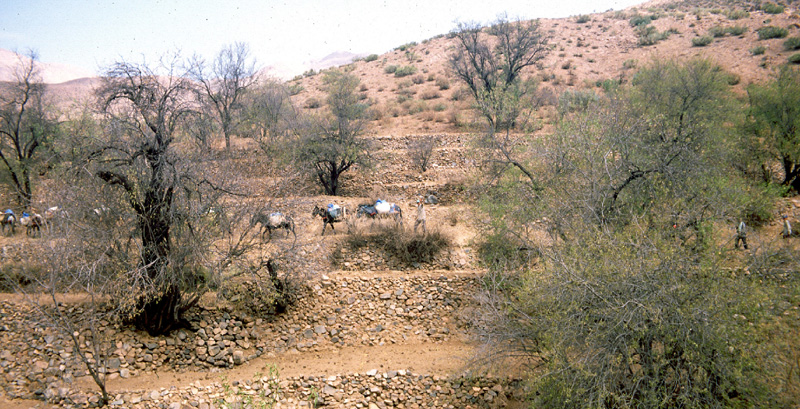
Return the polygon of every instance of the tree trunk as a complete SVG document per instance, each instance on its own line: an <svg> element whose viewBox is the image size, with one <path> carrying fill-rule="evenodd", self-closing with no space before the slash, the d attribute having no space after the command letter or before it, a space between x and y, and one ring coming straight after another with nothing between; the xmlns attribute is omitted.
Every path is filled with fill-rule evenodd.
<svg viewBox="0 0 800 409"><path fill-rule="evenodd" d="M141 296L137 305L139 313L133 319L136 326L152 335L166 334L170 331L182 325L181 312L181 305L182 294L174 273L164 272L163 269L174 268L169 265L170 243L170 230L171 224L170 215L173 193L172 188L161 186L165 177L160 174L160 167L156 164L150 184L145 196L139 220L142 242L142 260L148 278L155 287L155 294L147 292Z"/></svg>
<svg viewBox="0 0 800 409"><path fill-rule="evenodd" d="M184 324L180 316L181 294L180 290L175 284L170 284L165 290L155 298L149 299L142 297L139 301L139 312L133 319L134 325L139 329L147 331L151 336L155 336L168 334L172 330L183 326Z"/></svg>

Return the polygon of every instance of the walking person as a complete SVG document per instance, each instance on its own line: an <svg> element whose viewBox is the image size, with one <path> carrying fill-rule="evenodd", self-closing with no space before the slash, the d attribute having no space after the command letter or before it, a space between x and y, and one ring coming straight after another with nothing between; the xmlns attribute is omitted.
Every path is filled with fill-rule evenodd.
<svg viewBox="0 0 800 409"><path fill-rule="evenodd" d="M793 232L792 233L792 228L787 215L783 215L782 217L783 221L783 228L782 237L784 238L788 238L792 236Z"/></svg>
<svg viewBox="0 0 800 409"><path fill-rule="evenodd" d="M748 248L746 237L746 226L744 221L740 221L736 229L735 249L739 249L740 240L743 245L745 250L749 249Z"/></svg>
<svg viewBox="0 0 800 409"><path fill-rule="evenodd" d="M416 220L414 226L414 233L416 233L418 225L422 225L422 232L426 234L426 214L424 206L424 201L421 201L419 198L416 200L417 206Z"/></svg>

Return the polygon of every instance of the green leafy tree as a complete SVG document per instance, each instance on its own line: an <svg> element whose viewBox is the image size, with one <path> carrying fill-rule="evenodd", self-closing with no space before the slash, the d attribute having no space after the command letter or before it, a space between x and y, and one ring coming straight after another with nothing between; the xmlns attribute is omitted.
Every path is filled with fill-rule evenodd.
<svg viewBox="0 0 800 409"><path fill-rule="evenodd" d="M721 271L721 249L716 248L711 223L738 216L750 188L730 162L726 152L738 146L731 129L734 123L723 71L703 59L681 63L652 63L616 91L564 109L556 131L529 143L517 153L537 176L536 185L512 166L488 184L479 206L490 216L486 231L487 241L478 251L488 268L477 329L493 354L518 357L527 356L538 365L531 375L536 407L727 407L766 404L771 398L766 382L753 382L768 373L760 365L762 334L752 328L769 319L758 306L765 300L758 280L738 279ZM736 314L747 315L748 321L738 320Z"/></svg>
<svg viewBox="0 0 800 409"><path fill-rule="evenodd" d="M715 262L697 263L691 250L647 232L638 231L610 234L590 228L561 245L543 249L540 269L522 274L510 297L496 301L494 310L506 311L499 333L516 348L538 357L542 370L533 383L536 407L561 408L603 407L622 408L737 407L767 402L770 396L763 370L754 359L757 346L763 338L750 324L764 319L758 304L764 301L759 283L749 280L740 280L720 272Z"/></svg>
<svg viewBox="0 0 800 409"><path fill-rule="evenodd" d="M33 195L32 176L38 163L43 159L43 155L57 132L57 123L46 99L46 87L42 81L38 66L36 53L30 52L28 56L19 56L19 60L14 69L15 80L0 85L0 168L8 179L15 192L18 204L24 209L30 208Z"/></svg>
<svg viewBox="0 0 800 409"><path fill-rule="evenodd" d="M333 70L326 72L323 81L327 95L328 112L318 115L307 117L299 129L300 136L298 150L301 165L311 168L315 176L327 195L337 195L340 191L340 178L343 173L351 169L353 165L360 164L365 165L369 163L369 141L360 137L364 126L369 117L368 106L359 101L357 90L360 81L356 76Z"/></svg>
<svg viewBox="0 0 800 409"><path fill-rule="evenodd" d="M765 157L770 157L778 160L782 166L783 174L782 184L790 186L796 191L800 191L800 70L787 66L783 66L772 81L763 85L753 85L748 88L748 93L750 105L749 117L750 121L749 128L758 141L752 145L760 148ZM766 169L770 166L766 163L761 166Z"/></svg>

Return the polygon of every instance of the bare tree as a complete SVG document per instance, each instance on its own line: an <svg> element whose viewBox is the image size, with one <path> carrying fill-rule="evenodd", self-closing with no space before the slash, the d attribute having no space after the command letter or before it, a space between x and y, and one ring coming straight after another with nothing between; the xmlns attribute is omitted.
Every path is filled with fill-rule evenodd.
<svg viewBox="0 0 800 409"><path fill-rule="evenodd" d="M519 115L522 106L517 102L531 90L522 79L523 70L535 64L547 55L547 38L541 33L538 20L524 21L511 21L505 16L501 16L486 30L477 24L460 23L453 33L457 46L449 61L451 69L458 79L466 84L478 104L481 112L489 123L492 129L502 130L512 126Z"/></svg>
<svg viewBox="0 0 800 409"><path fill-rule="evenodd" d="M292 125L296 122L297 112L291 102L289 90L284 84L274 80L267 80L252 89L246 97L246 106L245 120L241 129L242 135L253 139L265 153L272 154L279 148L276 144L280 142Z"/></svg>
<svg viewBox="0 0 800 409"><path fill-rule="evenodd" d="M475 99L477 109L486 121L488 128L479 141L485 153L483 162L494 169L494 174L499 175L510 167L519 170L536 190L540 190L539 182L519 152L527 143L524 137L519 137L510 131L521 122L527 123L535 110L544 100L536 97L536 82L523 79L523 71L544 58L547 52L547 38L540 30L538 21L510 21L502 15L490 28L484 29L476 24L459 24L453 35L457 42L456 50L450 56L449 64L452 71L468 88Z"/></svg>
<svg viewBox="0 0 800 409"><path fill-rule="evenodd" d="M434 149L439 143L439 137L432 135L425 136L422 136L412 142L409 148L409 154L414 165L418 167L422 172L426 172L433 154Z"/></svg>
<svg viewBox="0 0 800 409"><path fill-rule="evenodd" d="M18 203L24 209L30 209L32 196L31 174L40 155L56 131L56 123L48 109L45 97L45 88L37 64L37 55L32 50L27 57L20 56L14 72L15 82L0 85L0 168L8 176L17 196Z"/></svg>
<svg viewBox="0 0 800 409"><path fill-rule="evenodd" d="M130 316L137 326L153 334L165 333L181 324L181 313L197 301L199 294L191 292L198 286L190 268L193 252L190 247L195 236L191 235L189 210L203 205L193 203L201 198L204 181L174 147L178 130L186 116L191 112L189 102L193 89L184 72L178 71L178 56L162 59L160 67L153 69L145 63L139 64L120 62L114 64L106 71L103 84L98 91L101 109L107 120L104 134L89 155L88 164L99 179L120 191L135 220L134 234L139 236L141 248L137 265L127 276L133 290L119 302L130 304Z"/></svg>
<svg viewBox="0 0 800 409"><path fill-rule="evenodd" d="M207 63L199 57L195 56L191 64L191 75L201 86L201 99L210 105L224 136L226 149L231 150L231 137L237 130L242 118L241 112L242 108L241 104L243 96L256 82L256 74L255 61L251 61L249 47L246 43L236 42L222 49L208 68Z"/></svg>
<svg viewBox="0 0 800 409"><path fill-rule="evenodd" d="M304 125L298 130L300 134L299 149L300 164L310 167L327 195L338 195L340 186L339 177L356 164L367 164L369 160L369 142L360 137L365 123L368 118L367 105L359 102L356 90L360 80L355 76L337 71L327 71L323 80L328 94L327 101L330 113L308 118Z"/></svg>

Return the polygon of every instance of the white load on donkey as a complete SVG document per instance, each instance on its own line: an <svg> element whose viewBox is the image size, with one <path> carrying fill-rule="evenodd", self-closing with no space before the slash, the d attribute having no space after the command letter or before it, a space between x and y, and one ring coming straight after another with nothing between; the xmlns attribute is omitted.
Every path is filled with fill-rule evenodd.
<svg viewBox="0 0 800 409"><path fill-rule="evenodd" d="M358 217L365 216L374 219L378 217L390 216L390 217L394 218L397 223L402 224L402 209L396 204L380 199L378 199L374 205L364 204L358 206L357 215Z"/></svg>
<svg viewBox="0 0 800 409"><path fill-rule="evenodd" d="M317 206L315 205L312 211L312 216L320 216L323 221L323 227L321 235L324 235L326 229L329 224L334 231L334 223L336 223L345 220L347 216L347 208L334 204L328 204L326 208Z"/></svg>

